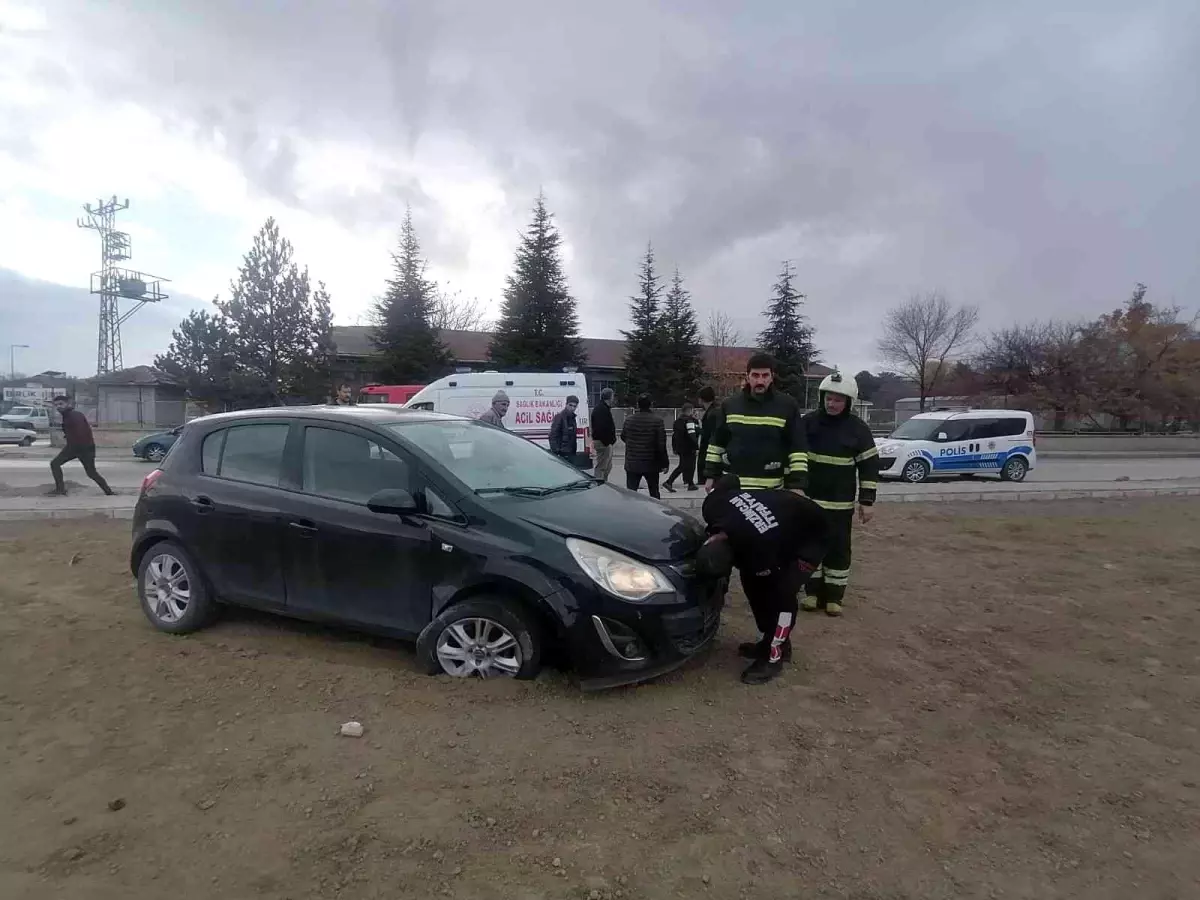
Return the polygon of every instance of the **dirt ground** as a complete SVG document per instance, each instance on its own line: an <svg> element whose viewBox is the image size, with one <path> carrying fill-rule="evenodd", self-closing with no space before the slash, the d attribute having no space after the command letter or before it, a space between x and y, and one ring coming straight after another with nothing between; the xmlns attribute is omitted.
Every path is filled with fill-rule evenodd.
<svg viewBox="0 0 1200 900"><path fill-rule="evenodd" d="M455 682L416 674L406 646L241 612L186 639L155 633L143 618L126 567L128 523L4 524L0 536L0 892L6 900L278 898L853 898L857 900L960 898L1189 898L1200 890L1200 502L1162 500L882 508L870 531L859 531L847 618L803 617L796 661L784 677L765 687L743 687L734 648L753 627L741 597L734 597L712 654L655 685L584 696L559 672L530 683ZM366 725L363 739L341 738L337 726L353 718Z"/></svg>

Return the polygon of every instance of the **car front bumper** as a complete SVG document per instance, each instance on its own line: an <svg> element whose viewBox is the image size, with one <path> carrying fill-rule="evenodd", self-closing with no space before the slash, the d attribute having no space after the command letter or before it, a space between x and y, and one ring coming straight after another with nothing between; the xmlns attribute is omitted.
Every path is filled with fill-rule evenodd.
<svg viewBox="0 0 1200 900"><path fill-rule="evenodd" d="M705 650L718 631L728 583L708 584L693 581L669 602L639 604L622 601L597 592L581 603L573 596L567 605L577 611L565 637L570 659L584 691L594 691L649 681L678 668ZM637 647L631 653L628 641L632 634Z"/></svg>

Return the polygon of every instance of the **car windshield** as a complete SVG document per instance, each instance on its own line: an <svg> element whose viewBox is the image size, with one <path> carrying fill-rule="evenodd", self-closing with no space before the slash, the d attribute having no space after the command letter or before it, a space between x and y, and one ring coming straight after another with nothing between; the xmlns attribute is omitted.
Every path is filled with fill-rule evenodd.
<svg viewBox="0 0 1200 900"><path fill-rule="evenodd" d="M9 411L8 415L17 416L27 416L31 415L33 411L32 408L26 407L14 407Z"/></svg>
<svg viewBox="0 0 1200 900"><path fill-rule="evenodd" d="M920 419L912 418L905 422L889 435L890 439L905 440L933 440L936 435L945 423L945 419Z"/></svg>
<svg viewBox="0 0 1200 900"><path fill-rule="evenodd" d="M387 427L399 437L411 443L436 460L450 473L472 490L481 493L508 491L533 494L591 486L594 482L576 468L529 441L502 429L470 421L424 422L391 424Z"/></svg>

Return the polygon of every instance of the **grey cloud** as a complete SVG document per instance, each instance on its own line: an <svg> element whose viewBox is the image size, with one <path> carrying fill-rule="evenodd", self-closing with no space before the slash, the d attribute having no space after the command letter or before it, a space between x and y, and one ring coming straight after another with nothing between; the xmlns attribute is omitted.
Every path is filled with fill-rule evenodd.
<svg viewBox="0 0 1200 900"><path fill-rule="evenodd" d="M8 377L8 344L28 344L29 348L17 351L16 368L27 373L58 369L80 377L95 375L98 323L98 299L83 288L67 286L27 278L9 270L0 268L0 348L3 352L3 373ZM126 366L151 363L154 356L167 348L171 332L190 309L205 306L198 298L175 296L158 304L146 304L122 326L123 360Z"/></svg>
<svg viewBox="0 0 1200 900"><path fill-rule="evenodd" d="M1200 91L1200 9L1194 2L956 3L751 3L735 9L725 2L619 2L590 6L521 0L495 5L451 0L441 3L292 3L286 16L231 0L154 5L128 2L74 7L65 35L138 34L143 52L110 63L109 87L236 138L230 150L260 187L286 199L294 193L294 157L261 150L290 135L361 140L402 154L427 135L453 133L484 154L524 216L530 198L543 187L577 256L572 273L589 330L614 334L613 300L631 292L638 253L651 237L664 264L679 263L701 307L725 306L750 335L782 257L794 257L825 355L868 363L879 312L913 290L941 286L954 298L982 304L989 324L1020 316L1093 312L1117 303L1136 279L1193 303L1200 283L1194 250ZM386 215L400 196L420 201L419 185L385 178L375 196L321 197L322 209L347 221ZM879 234L877 252L844 260L835 250ZM454 251L455 235L426 234L430 255Z"/></svg>

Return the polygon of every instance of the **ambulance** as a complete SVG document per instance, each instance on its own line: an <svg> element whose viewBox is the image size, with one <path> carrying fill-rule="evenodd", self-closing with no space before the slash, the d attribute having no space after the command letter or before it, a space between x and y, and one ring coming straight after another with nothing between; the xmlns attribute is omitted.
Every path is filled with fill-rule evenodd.
<svg viewBox="0 0 1200 900"><path fill-rule="evenodd" d="M503 423L508 430L548 449L551 423L555 415L564 408L567 396L573 395L579 399L576 416L578 450L574 464L583 469L592 468L593 458L587 383L584 374L576 372L550 373L522 373L487 371L460 373L444 377L424 387L405 404L405 408L430 410L476 419L491 407L492 399L498 390L503 390L511 401Z"/></svg>

